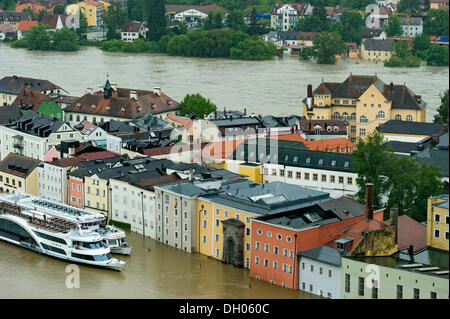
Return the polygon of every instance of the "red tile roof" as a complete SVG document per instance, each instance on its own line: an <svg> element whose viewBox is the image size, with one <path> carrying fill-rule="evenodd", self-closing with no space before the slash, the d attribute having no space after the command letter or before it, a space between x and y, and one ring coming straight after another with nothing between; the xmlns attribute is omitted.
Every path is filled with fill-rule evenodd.
<svg viewBox="0 0 450 319"><path fill-rule="evenodd" d="M26 89L21 92L12 103L11 105L26 105L28 106L33 105L32 109L30 110L36 111L39 107L43 101L47 101L52 99L47 96L39 92L35 91L28 90Z"/></svg>
<svg viewBox="0 0 450 319"><path fill-rule="evenodd" d="M108 151L98 151L100 152L96 152L84 153L76 156L87 161L94 160L109 158L120 156L120 154L115 153Z"/></svg>
<svg viewBox="0 0 450 319"><path fill-rule="evenodd" d="M17 31L18 30L23 31L30 31L32 27L36 26L38 23L38 21L29 21L23 20L19 23Z"/></svg>
<svg viewBox="0 0 450 319"><path fill-rule="evenodd" d="M402 215L398 217L398 233L397 237L398 241L398 245L400 250L404 249L409 248L410 245L414 245L413 250L417 251L421 250L426 247L427 227L407 215ZM390 226L391 220L384 221L385 225Z"/></svg>
<svg viewBox="0 0 450 319"><path fill-rule="evenodd" d="M53 165L61 167L71 167L81 162L85 161L86 160L80 157L72 157L70 158L59 159L51 162L47 162Z"/></svg>
<svg viewBox="0 0 450 319"><path fill-rule="evenodd" d="M193 122L191 119L177 116L173 113L169 113L165 119L165 121L171 120L180 123L185 129L189 129L193 124Z"/></svg>

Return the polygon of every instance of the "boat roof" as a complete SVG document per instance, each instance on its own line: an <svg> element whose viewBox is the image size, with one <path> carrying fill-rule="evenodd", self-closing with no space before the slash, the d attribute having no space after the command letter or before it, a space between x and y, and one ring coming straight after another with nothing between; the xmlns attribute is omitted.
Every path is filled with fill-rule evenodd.
<svg viewBox="0 0 450 319"><path fill-rule="evenodd" d="M79 224L97 222L107 219L103 214L90 212L86 210L55 202L29 195L17 194L12 194L10 195L0 195L0 201L8 202L8 203L21 206L26 209L38 212L73 222Z"/></svg>

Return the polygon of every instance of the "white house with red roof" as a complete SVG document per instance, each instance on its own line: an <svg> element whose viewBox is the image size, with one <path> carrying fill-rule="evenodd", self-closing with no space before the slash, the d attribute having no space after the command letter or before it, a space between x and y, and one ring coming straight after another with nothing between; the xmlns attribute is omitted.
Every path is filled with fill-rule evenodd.
<svg viewBox="0 0 450 319"><path fill-rule="evenodd" d="M271 14L271 28L280 31L287 31L294 28L296 24L298 19L304 18L304 17L312 14L313 7L309 4L291 3L278 3L278 2L274 4Z"/></svg>
<svg viewBox="0 0 450 319"><path fill-rule="evenodd" d="M19 40L23 38L30 32L32 27L36 26L38 23L38 21L31 21L24 20L20 21L17 31L17 39Z"/></svg>
<svg viewBox="0 0 450 319"><path fill-rule="evenodd" d="M74 128L80 131L84 138L84 141L91 141L95 142L95 145L99 147L104 146L106 146L107 134L107 132L101 128L97 126L86 120L84 120L79 124L74 126Z"/></svg>

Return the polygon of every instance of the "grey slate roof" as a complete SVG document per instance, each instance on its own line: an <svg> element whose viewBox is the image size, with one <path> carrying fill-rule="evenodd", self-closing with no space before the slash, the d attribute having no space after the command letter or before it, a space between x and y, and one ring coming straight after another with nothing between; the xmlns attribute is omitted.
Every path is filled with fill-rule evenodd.
<svg viewBox="0 0 450 319"><path fill-rule="evenodd" d="M352 172L356 171L353 165L353 155L351 154L307 150L303 143L299 142L285 141L278 141L278 147L271 147L269 143L264 144L257 139L249 141L240 144L229 158L236 160L241 160L246 162L267 163L275 163L288 166L311 168L337 171Z"/></svg>
<svg viewBox="0 0 450 319"><path fill-rule="evenodd" d="M363 41L363 44L366 50L383 51L391 51L392 44L392 40L372 39L367 39Z"/></svg>
<svg viewBox="0 0 450 319"><path fill-rule="evenodd" d="M435 146L440 149L444 149L448 150L449 148L449 133L447 132L439 137L439 143Z"/></svg>
<svg viewBox="0 0 450 319"><path fill-rule="evenodd" d="M387 144L397 153L405 153L410 154L412 150L413 151L420 151L426 148L427 148L430 143L430 138L426 138L427 141L414 143L409 142L393 141L389 141Z"/></svg>
<svg viewBox="0 0 450 319"><path fill-rule="evenodd" d="M258 124L262 124L262 121L256 117L242 117L238 118L234 118L230 119L231 118L225 119L216 119L208 120L217 126L218 127L236 126L245 125Z"/></svg>
<svg viewBox="0 0 450 319"><path fill-rule="evenodd" d="M0 107L0 125L5 124L7 124L14 120L15 121L17 121L23 115L21 111L20 110L20 106L16 105L17 106L13 106L9 105L11 106L6 106Z"/></svg>
<svg viewBox="0 0 450 319"><path fill-rule="evenodd" d="M302 257L306 257L315 260L323 262L329 264L337 266L341 266L341 254L338 249L326 246L321 246L319 247L304 251L298 253L298 256Z"/></svg>
<svg viewBox="0 0 450 319"><path fill-rule="evenodd" d="M381 29L373 29L365 27L364 27L362 31L361 32L361 36L364 38L370 38L377 37L384 31Z"/></svg>
<svg viewBox="0 0 450 319"><path fill-rule="evenodd" d="M413 156L413 158L417 158L419 161L419 163L422 162L435 166L439 168L441 173L445 177L449 177L449 150L443 150L435 148L435 149L428 148L421 152Z"/></svg>
<svg viewBox="0 0 450 319"><path fill-rule="evenodd" d="M436 123L417 122L396 120L390 120L380 125L376 128L379 132L387 134L390 133L397 134L420 135L432 136L434 134L438 134L440 129L443 129L444 124Z"/></svg>
<svg viewBox="0 0 450 319"><path fill-rule="evenodd" d="M47 80L31 78L15 76L13 76L8 76L0 79L0 92L12 94L18 94L25 89L41 92L44 90L56 90L62 88L52 83ZM0 16L2 13L0 11Z"/></svg>
<svg viewBox="0 0 450 319"><path fill-rule="evenodd" d="M65 122L52 117L40 114L33 111L29 110L20 118L15 123L7 124L3 125L12 129L32 135L40 137L47 137L51 134L57 131ZM66 125L70 127L67 123Z"/></svg>

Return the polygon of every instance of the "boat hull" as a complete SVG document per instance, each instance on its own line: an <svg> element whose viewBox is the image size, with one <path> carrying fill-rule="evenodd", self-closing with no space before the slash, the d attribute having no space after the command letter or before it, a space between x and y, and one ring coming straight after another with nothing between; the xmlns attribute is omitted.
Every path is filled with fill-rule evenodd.
<svg viewBox="0 0 450 319"><path fill-rule="evenodd" d="M127 246L125 247L109 247L112 254L130 255L131 254L132 248L131 246Z"/></svg>

